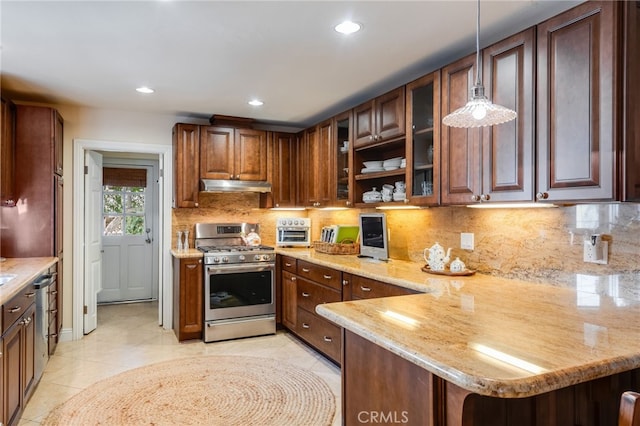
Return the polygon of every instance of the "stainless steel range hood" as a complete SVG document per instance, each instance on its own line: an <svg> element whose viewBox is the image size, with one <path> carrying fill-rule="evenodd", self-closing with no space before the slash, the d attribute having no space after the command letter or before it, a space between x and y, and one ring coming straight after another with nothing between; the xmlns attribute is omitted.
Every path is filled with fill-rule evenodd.
<svg viewBox="0 0 640 426"><path fill-rule="evenodd" d="M253 181L231 180L223 180L201 179L201 190L205 192L251 192L266 193L271 192L271 183L264 181Z"/></svg>

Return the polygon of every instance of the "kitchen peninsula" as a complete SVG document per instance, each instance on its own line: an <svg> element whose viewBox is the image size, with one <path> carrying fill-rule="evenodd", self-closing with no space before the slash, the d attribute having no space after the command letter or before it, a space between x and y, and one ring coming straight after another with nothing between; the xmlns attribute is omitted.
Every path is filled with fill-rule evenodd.
<svg viewBox="0 0 640 426"><path fill-rule="evenodd" d="M344 328L342 360L343 421L345 425L359 424L374 418L407 424L436 425L616 425L619 395L624 390L640 386L640 329L636 326L640 313L640 299L637 291L621 286L578 286L572 289L478 275L471 277L437 277L424 274L417 268L413 279L425 282L425 294L324 304L316 308L317 313Z"/></svg>

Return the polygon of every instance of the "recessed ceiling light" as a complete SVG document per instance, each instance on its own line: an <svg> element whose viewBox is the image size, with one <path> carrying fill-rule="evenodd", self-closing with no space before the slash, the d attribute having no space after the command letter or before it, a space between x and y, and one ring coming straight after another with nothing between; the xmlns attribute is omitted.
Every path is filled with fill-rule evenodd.
<svg viewBox="0 0 640 426"><path fill-rule="evenodd" d="M264 102L257 99L252 99L254 100L250 100L248 103L253 106L261 106L265 103Z"/></svg>
<svg viewBox="0 0 640 426"><path fill-rule="evenodd" d="M145 94L150 94L155 92L155 90L145 86L143 86L141 87L136 88L136 89L137 92Z"/></svg>
<svg viewBox="0 0 640 426"><path fill-rule="evenodd" d="M351 21L344 21L334 27L335 31L336 31L342 34L348 35L356 32L360 30L362 27L361 25L355 22Z"/></svg>

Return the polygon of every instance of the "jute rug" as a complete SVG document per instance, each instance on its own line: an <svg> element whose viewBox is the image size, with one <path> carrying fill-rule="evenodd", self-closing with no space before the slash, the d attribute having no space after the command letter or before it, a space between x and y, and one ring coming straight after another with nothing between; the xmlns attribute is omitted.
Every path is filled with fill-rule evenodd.
<svg viewBox="0 0 640 426"><path fill-rule="evenodd" d="M258 425L296 426L301 425L331 425L335 410L335 399L328 385L314 374L283 362L264 358L233 356L205 356L168 361L134 369L96 383L53 410L44 421L44 425Z"/></svg>

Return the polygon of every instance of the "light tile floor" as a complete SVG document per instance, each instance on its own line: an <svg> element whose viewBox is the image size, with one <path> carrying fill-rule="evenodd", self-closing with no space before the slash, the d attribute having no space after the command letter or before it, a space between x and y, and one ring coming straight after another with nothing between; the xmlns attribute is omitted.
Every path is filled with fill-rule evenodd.
<svg viewBox="0 0 640 426"><path fill-rule="evenodd" d="M60 342L55 353L50 359L40 382L24 411L19 425L35 425L40 423L54 407L96 382L130 369L158 362L184 357L200 355L242 355L275 358L315 373L324 380L332 390L336 398L336 414L333 425L340 425L340 369L287 332L280 331L275 335L257 337L205 344L201 341L178 342L173 331L164 330L157 325L158 310L156 302L98 306L98 328L80 341Z"/></svg>

